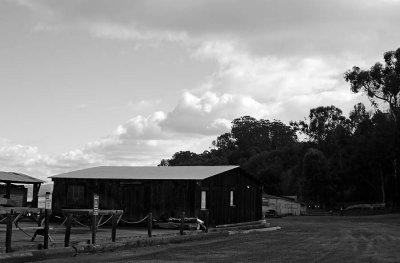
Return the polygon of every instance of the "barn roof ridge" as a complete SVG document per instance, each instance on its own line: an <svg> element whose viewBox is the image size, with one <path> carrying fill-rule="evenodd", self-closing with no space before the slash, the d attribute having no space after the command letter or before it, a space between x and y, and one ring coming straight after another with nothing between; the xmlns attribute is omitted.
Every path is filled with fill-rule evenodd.
<svg viewBox="0 0 400 263"><path fill-rule="evenodd" d="M239 166L231 165L222 165L218 166L168 166L164 167L160 166L100 166L82 169L51 176L48 178L57 179L61 178L82 179L122 179L154 180L200 180L235 169L239 168Z"/></svg>

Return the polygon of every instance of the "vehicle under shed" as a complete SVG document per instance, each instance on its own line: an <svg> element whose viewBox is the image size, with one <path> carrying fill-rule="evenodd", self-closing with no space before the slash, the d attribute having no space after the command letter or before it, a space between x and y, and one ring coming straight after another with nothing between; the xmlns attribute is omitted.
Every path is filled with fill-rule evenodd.
<svg viewBox="0 0 400 263"><path fill-rule="evenodd" d="M54 187L52 201L53 214L61 214L61 209L68 209L91 208L93 204L93 195L98 193L100 200L100 209L124 209L124 217L128 220L139 220L145 217L151 211L154 219L174 217L179 217L182 211L189 217L194 217L208 221L209 225L216 225L258 220L262 218L261 208L262 194L261 184L238 166L179 166L169 167L101 166L55 175L50 177L54 182Z"/></svg>

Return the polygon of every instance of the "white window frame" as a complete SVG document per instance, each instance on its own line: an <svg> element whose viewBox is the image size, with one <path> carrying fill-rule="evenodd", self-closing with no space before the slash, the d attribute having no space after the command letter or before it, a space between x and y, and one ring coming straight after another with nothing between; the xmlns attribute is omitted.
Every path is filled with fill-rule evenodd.
<svg viewBox="0 0 400 263"><path fill-rule="evenodd" d="M207 208L207 190L201 190L201 210L206 210Z"/></svg>
<svg viewBox="0 0 400 263"><path fill-rule="evenodd" d="M229 194L230 206L233 207L235 206L235 202L233 201L235 201L234 194L235 190L233 189L232 188L229 192Z"/></svg>

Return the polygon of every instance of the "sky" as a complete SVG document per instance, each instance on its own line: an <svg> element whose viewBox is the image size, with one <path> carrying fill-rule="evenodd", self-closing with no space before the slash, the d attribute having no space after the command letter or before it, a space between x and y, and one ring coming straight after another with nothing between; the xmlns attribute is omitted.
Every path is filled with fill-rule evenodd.
<svg viewBox="0 0 400 263"><path fill-rule="evenodd" d="M48 176L83 168L104 165L156 165L164 158L170 158L176 151L187 150L199 153L210 149L212 140L230 130L232 120L245 115L287 123L305 119L313 107L335 105L347 115L358 101L370 105L364 95L351 93L349 85L343 78L343 73L356 65L366 69L382 59L384 52L399 48L400 0L339 0L331 1L309 0L204 0L200 1L182 0L99 0L65 1L43 0L0 0L0 170L20 172L49 181Z"/></svg>

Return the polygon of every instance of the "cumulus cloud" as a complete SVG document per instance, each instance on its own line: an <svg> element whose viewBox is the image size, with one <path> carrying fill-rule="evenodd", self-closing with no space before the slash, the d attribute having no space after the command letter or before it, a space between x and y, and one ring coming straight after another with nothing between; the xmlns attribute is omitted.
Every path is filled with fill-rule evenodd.
<svg viewBox="0 0 400 263"><path fill-rule="evenodd" d="M101 40L163 46L166 42L179 46L196 62L215 62L213 74L203 77L203 83L196 83L177 94L176 107L162 111L153 111L154 102L144 101L127 106L133 111L143 110L154 112L146 116L137 114L103 138L88 143L84 146L59 155L51 156L41 153L37 147L20 145L6 140L0 141L0 164L2 169L37 174L43 177L62 172L96 165L152 165L180 150L200 151L206 149L214 137L229 130L233 119L244 115L285 121L301 119L307 115L310 108L322 105L336 105L346 112L361 98L351 93L342 76L343 72L354 64L371 65L384 51L395 48L400 39L395 33L400 20L398 13L399 1L390 0L378 1L367 0L345 1L294 0L216 1L211 0L201 1L120 1L116 4L110 1L66 1L62 2L18 0L17 4L37 14L33 31L41 34L67 29L75 32L84 33Z"/></svg>
<svg viewBox="0 0 400 263"><path fill-rule="evenodd" d="M56 161L49 156L41 153L40 153L38 148L34 146L29 146L18 144L16 144L9 140L5 139L0 139L0 163L1 171L19 172L28 174L39 177L41 179L46 180L46 177L50 175L48 167L49 165L53 165Z"/></svg>
<svg viewBox="0 0 400 263"><path fill-rule="evenodd" d="M182 95L177 105L174 110L167 114L166 118L161 122L161 126L167 129L183 133L187 133L205 135L217 135L229 131L230 127L230 123L234 118L246 115L251 115L257 117L263 117L268 115L268 108L254 99L248 96L230 94L226 94L219 95L211 91L207 91L198 95L186 90Z"/></svg>
<svg viewBox="0 0 400 263"><path fill-rule="evenodd" d="M349 110L356 102L361 97L350 93L348 86L344 81L342 75L346 65L350 68L348 61L339 58L329 57L324 58L316 57L299 56L288 58L284 58L276 56L256 56L233 42L219 41L206 41L192 54L196 59L217 60L218 68L214 75L208 81L207 85L203 85L206 94L211 91L215 93L230 94L243 98L242 104L247 101L247 105L254 105L252 110L247 111L250 115L285 121L296 120L307 115L310 108L322 105L337 105ZM233 102L231 106L226 105L225 111L240 114L244 111L235 111ZM192 105L197 105L195 100ZM182 107L178 106L177 111Z"/></svg>
<svg viewBox="0 0 400 263"><path fill-rule="evenodd" d="M156 165L164 158L170 158L173 153L182 150L187 150L199 152L206 150L214 136L205 135L191 135L179 130L167 129L161 125L167 118L166 114L162 112L156 112L146 117L142 116L137 116L120 125L106 137L88 143L80 149L72 150L62 154L51 156L41 153L37 147L20 145L4 139L0 141L0 165L2 170L7 171L21 172L44 180L49 182L48 176L73 170L102 165ZM209 124L218 127L222 125L227 125L226 120L218 119Z"/></svg>

